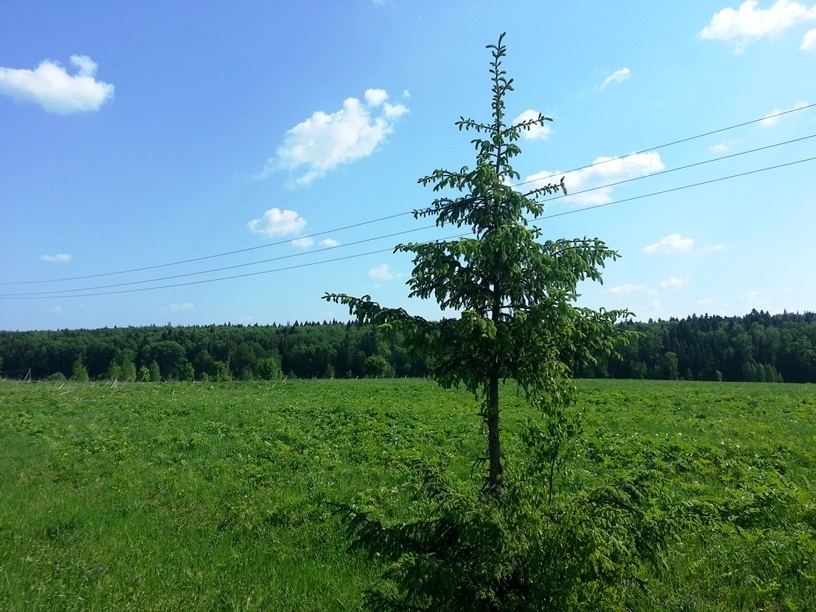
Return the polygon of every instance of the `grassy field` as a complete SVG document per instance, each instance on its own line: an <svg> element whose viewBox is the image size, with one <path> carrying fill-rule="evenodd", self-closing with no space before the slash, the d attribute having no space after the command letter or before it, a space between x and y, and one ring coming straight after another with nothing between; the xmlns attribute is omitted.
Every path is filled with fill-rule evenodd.
<svg viewBox="0 0 816 612"><path fill-rule="evenodd" d="M483 446L481 428L471 396L463 391L445 391L428 381L317 380L261 383L107 385L0 382L0 610L218 609L237 610L347 610L359 607L362 590L376 580L381 567L349 551L343 529L324 499L373 505L395 520L411 518L412 462L418 458L437 463L466 479ZM649 577L648 597L635 606L644 609L816 609L816 390L814 386L616 381L580 381L579 408L584 412L586 441L574 467L601 477L639 465L660 471L690 526L672 546L669 565ZM509 388L505 403L507 451L512 465L514 431L530 414Z"/></svg>

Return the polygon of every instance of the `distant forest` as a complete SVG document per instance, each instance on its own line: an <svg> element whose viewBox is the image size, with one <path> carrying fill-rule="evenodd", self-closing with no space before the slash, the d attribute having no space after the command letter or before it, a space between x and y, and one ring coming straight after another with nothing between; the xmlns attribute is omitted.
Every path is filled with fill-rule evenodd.
<svg viewBox="0 0 816 612"><path fill-rule="evenodd" d="M13 379L135 380L146 381L177 380L213 381L300 378L425 377L432 366L422 358L410 355L397 335L384 333L374 327L340 322L297 323L285 325L259 325L159 326L74 330L18 332L0 331L0 376ZM618 348L619 356L575 372L576 377L761 382L816 382L816 313L774 315L756 310L743 317L697 316L682 319L621 323L623 329L638 332Z"/></svg>

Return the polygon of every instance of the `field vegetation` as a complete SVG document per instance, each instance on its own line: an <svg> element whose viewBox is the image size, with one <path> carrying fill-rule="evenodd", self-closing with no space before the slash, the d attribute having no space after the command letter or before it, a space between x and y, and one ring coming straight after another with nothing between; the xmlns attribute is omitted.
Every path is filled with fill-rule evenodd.
<svg viewBox="0 0 816 612"><path fill-rule="evenodd" d="M349 549L345 528L328 502L350 502L391 522L410 521L423 511L414 493L421 485L417 463L442 467L454 487L473 488L473 458L480 454L484 439L471 394L420 380L305 381L222 383L0 383L0 608L9 610L198 609L283 610L345 610L360 607L363 590L379 579L384 562ZM658 473L658 493L671 501L661 506L678 528L654 564L643 565L621 592L620 606L642 610L725 609L808 610L816 607L816 388L806 385L581 380L575 408L583 414L583 432L568 462L558 467L561 477L586 483L610 481L636 473ZM535 414L508 384L502 388L507 464L516 472L526 457L517 433Z"/></svg>

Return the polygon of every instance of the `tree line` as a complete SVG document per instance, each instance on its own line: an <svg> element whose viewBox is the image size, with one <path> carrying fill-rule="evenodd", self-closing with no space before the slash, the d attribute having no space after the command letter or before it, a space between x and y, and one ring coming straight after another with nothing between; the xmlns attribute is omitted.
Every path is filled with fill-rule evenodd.
<svg viewBox="0 0 816 612"><path fill-rule="evenodd" d="M23 379L72 378L79 380L189 380L212 381L296 378L424 377L433 367L427 358L412 356L399 335L380 331L376 326L326 321L265 326L257 325L160 326L24 332L0 331L0 373L7 378ZM617 347L617 355L575 373L578 377L763 382L816 382L816 312L775 314L755 310L743 317L701 316L644 322L627 321L619 325L632 332L627 343Z"/></svg>
<svg viewBox="0 0 816 612"><path fill-rule="evenodd" d="M816 382L816 312L772 314L768 312L753 310L743 317L702 316L646 322L626 322L621 325L634 333L627 344L619 346L617 355L578 374L585 377L750 382L790 382L795 383Z"/></svg>

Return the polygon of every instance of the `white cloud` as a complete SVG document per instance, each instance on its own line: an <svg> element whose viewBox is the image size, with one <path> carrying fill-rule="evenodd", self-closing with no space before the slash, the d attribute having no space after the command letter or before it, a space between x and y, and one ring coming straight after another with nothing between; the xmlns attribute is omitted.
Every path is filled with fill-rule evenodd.
<svg viewBox="0 0 816 612"><path fill-rule="evenodd" d="M315 241L310 237L305 237L297 239L291 241L292 245L298 248L305 249L313 246Z"/></svg>
<svg viewBox="0 0 816 612"><path fill-rule="evenodd" d="M392 280L401 276L392 272L388 264L383 264L373 269L368 272L368 276L373 279L377 280L386 281Z"/></svg>
<svg viewBox="0 0 816 612"><path fill-rule="evenodd" d="M706 298L698 300L696 302L699 306L706 307L712 306L715 304L715 300L714 300L710 298Z"/></svg>
<svg viewBox="0 0 816 612"><path fill-rule="evenodd" d="M373 107L378 106L387 100L388 96L386 90L380 89L369 89L365 91L364 96L366 103Z"/></svg>
<svg viewBox="0 0 816 612"><path fill-rule="evenodd" d="M740 296L738 299L744 306L746 308L751 308L763 305L765 302L758 291L751 290Z"/></svg>
<svg viewBox="0 0 816 612"><path fill-rule="evenodd" d="M283 143L277 150L275 157L268 159L260 178L266 177L276 171L283 170L291 173L291 186L307 185L337 167L371 155L385 138L392 133L396 120L410 110L402 104L392 104L387 101L388 93L381 89L370 89L365 91L363 101L353 97L345 100L341 109L333 113L317 111L309 118L287 131Z"/></svg>
<svg viewBox="0 0 816 612"><path fill-rule="evenodd" d="M701 248L699 252L708 253L713 253L720 252L728 250L728 247L725 245L713 245L713 246Z"/></svg>
<svg viewBox="0 0 816 612"><path fill-rule="evenodd" d="M606 204L613 201L612 194L614 183L644 176L663 170L665 167L657 151L647 153L633 153L627 156L618 158L598 157L590 166L565 174L565 183L570 195L563 200L584 205ZM564 173L545 170L527 177L525 188L535 188L535 182L540 180L542 184L557 182Z"/></svg>
<svg viewBox="0 0 816 612"><path fill-rule="evenodd" d="M730 151L736 147L744 144L744 140L739 138L735 139L731 139L709 147L709 152L720 153L724 153Z"/></svg>
<svg viewBox="0 0 816 612"><path fill-rule="evenodd" d="M646 286L644 285L625 284L606 289L604 292L606 294L619 295L623 295L637 293L642 292L646 290Z"/></svg>
<svg viewBox="0 0 816 612"><path fill-rule="evenodd" d="M599 87L600 90L604 90L609 84L614 83L619 83L631 77L631 72L629 68L624 67L606 78L603 82Z"/></svg>
<svg viewBox="0 0 816 612"><path fill-rule="evenodd" d="M189 303L172 303L161 310L164 312L177 313L190 311L194 309L194 304L187 302Z"/></svg>
<svg viewBox="0 0 816 612"><path fill-rule="evenodd" d="M61 306L56 306L51 308L46 311L47 313L60 314L64 312L64 308Z"/></svg>
<svg viewBox="0 0 816 612"><path fill-rule="evenodd" d="M250 231L254 233L264 234L268 236L282 236L296 234L300 234L307 222L294 211L290 210L281 210L277 208L273 208L266 211L260 219L252 220L247 224Z"/></svg>
<svg viewBox="0 0 816 612"><path fill-rule="evenodd" d="M680 290L685 288L689 284L690 280L688 277L684 278L671 277L659 283L659 286L664 289Z"/></svg>
<svg viewBox="0 0 816 612"><path fill-rule="evenodd" d="M738 9L728 8L723 9L714 15L710 23L699 34L700 38L734 43L736 53L742 53L746 45L767 35L773 36L781 33L800 22L807 20L816 19L816 7L808 8L803 4L786 0L777 0L769 9L759 9L757 0L746 0Z"/></svg>
<svg viewBox="0 0 816 612"><path fill-rule="evenodd" d="M98 65L87 56L73 55L69 61L78 69L76 75L71 75L58 63L45 59L35 70L0 67L0 93L22 103L35 103L48 112L64 115L77 112L98 110L103 103L114 96L114 85L94 79Z"/></svg>
<svg viewBox="0 0 816 612"><path fill-rule="evenodd" d="M529 129L521 132L522 138L530 140L546 140L552 132L548 122L545 122L541 125L532 125ZM517 124L521 122L536 119L541 115L538 111L530 110L526 110L513 120L513 124Z"/></svg>
<svg viewBox="0 0 816 612"><path fill-rule="evenodd" d="M763 126L768 127L775 125L782 117L780 113L785 113L803 108L809 106L809 103L805 101L799 101L790 108L788 109L775 109L766 115L758 124Z"/></svg>
<svg viewBox="0 0 816 612"><path fill-rule="evenodd" d="M801 50L810 51L816 50L816 29L811 29L804 35L802 43L800 47Z"/></svg>
<svg viewBox="0 0 816 612"><path fill-rule="evenodd" d="M340 246L340 242L334 239L328 238L321 241L319 245L326 247L335 247Z"/></svg>
<svg viewBox="0 0 816 612"><path fill-rule="evenodd" d="M53 263L67 263L71 261L73 257L73 255L61 253L63 254L49 255L45 254L40 257L40 259L46 262Z"/></svg>
<svg viewBox="0 0 816 612"><path fill-rule="evenodd" d="M682 252L688 252L692 247L694 243L694 239L690 238L685 238L679 234L674 233L667 236L656 243L647 246L642 249L643 252L653 254L666 254Z"/></svg>

